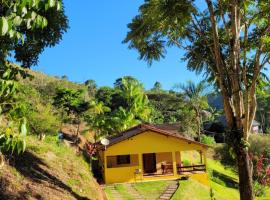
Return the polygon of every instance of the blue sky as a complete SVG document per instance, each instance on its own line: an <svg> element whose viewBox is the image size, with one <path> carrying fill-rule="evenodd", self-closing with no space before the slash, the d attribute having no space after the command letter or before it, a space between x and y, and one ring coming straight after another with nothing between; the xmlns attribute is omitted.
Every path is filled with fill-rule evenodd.
<svg viewBox="0 0 270 200"><path fill-rule="evenodd" d="M83 0L79 1L69 0L64 0L66 13L70 22L70 28L63 38L59 45L52 48L48 48L41 54L39 64L32 69L44 72L50 75L56 75L58 76L67 75L70 80L78 82L83 82L88 79L94 79L100 87L105 85L112 86L116 79L125 75L130 75L135 77L141 81L147 89L151 88L156 81L160 81L165 89L171 89L175 83L183 82L190 80L198 81L202 78L196 75L192 72L187 71L185 67L185 63L181 61L182 52L178 49L169 49L165 59L155 63L150 67L143 61L138 60L138 53L134 50L129 50L126 44L121 44L128 30L127 25L138 12L138 8L143 2L143 0L101 0L95 1Z"/></svg>

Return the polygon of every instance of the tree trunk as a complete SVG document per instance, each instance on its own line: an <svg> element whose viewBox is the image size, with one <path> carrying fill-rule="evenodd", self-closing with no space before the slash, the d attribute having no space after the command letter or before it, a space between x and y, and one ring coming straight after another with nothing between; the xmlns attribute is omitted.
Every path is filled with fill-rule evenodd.
<svg viewBox="0 0 270 200"><path fill-rule="evenodd" d="M236 147L237 149L237 159L238 165L239 181L239 185L240 199L243 200L254 200L254 195L252 181L252 172L251 167L252 167L250 159L248 153L244 148L240 147Z"/></svg>
<svg viewBox="0 0 270 200"><path fill-rule="evenodd" d="M78 141L79 140L80 126L80 121L78 121L76 132L76 140Z"/></svg>

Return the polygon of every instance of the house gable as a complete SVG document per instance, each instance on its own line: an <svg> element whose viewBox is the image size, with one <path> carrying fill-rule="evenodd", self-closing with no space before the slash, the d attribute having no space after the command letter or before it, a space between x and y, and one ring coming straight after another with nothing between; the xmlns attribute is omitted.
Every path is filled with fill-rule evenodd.
<svg viewBox="0 0 270 200"><path fill-rule="evenodd" d="M130 154L143 153L164 152L168 152L179 151L179 149L184 150L182 151L193 150L206 150L206 146L204 146L199 143L195 143L191 141L163 134L150 130L146 130L126 139L120 141L112 145L107 147L106 151L106 155L121 155Z"/></svg>

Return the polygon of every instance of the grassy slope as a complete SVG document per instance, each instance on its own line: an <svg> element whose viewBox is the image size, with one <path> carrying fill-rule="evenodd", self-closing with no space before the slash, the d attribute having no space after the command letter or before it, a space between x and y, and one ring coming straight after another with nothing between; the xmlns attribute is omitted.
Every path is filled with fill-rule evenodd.
<svg viewBox="0 0 270 200"><path fill-rule="evenodd" d="M35 136L28 136L28 151L11 165L7 165L2 169L0 171L0 199L51 199L55 200L66 199L102 199L100 191L99 193L99 188L91 174L89 166L82 156L77 156L74 149L63 144L57 145L55 136L49 136L42 142L37 140Z"/></svg>
<svg viewBox="0 0 270 200"><path fill-rule="evenodd" d="M222 195L220 196L224 198L222 199L234 200L238 200L239 198L239 194L238 189L228 186L224 186L224 185L217 183L211 180L210 183L210 185L214 190L217 195ZM215 170L219 172L219 173L232 180L233 181L238 181L238 177L236 173L230 168L228 168L224 166L219 162L214 160L208 159L208 168L211 170ZM263 197L257 197L256 200L270 200L270 186Z"/></svg>

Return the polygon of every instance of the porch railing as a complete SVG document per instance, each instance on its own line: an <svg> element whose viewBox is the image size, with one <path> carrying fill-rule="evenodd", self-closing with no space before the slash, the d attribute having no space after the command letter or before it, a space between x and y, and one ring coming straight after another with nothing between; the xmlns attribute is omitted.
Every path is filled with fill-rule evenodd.
<svg viewBox="0 0 270 200"><path fill-rule="evenodd" d="M203 165L199 165L185 166L177 166L177 170L179 174L186 172L195 172L206 171L206 167L203 163Z"/></svg>

